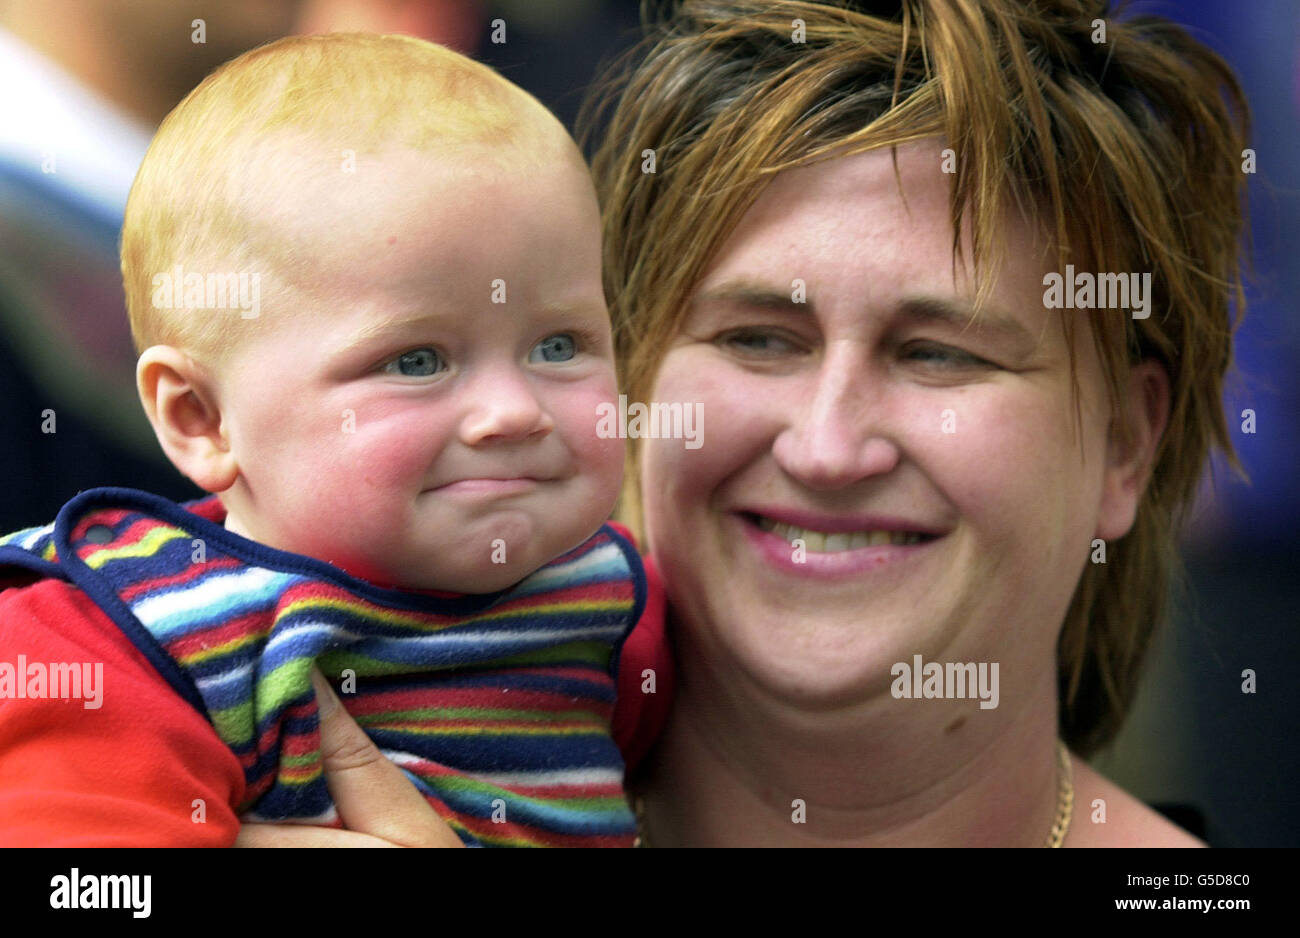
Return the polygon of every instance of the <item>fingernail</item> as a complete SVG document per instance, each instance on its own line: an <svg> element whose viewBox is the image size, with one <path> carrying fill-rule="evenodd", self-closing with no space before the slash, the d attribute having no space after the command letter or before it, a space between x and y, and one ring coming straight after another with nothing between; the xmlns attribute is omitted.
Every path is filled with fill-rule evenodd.
<svg viewBox="0 0 1300 938"><path fill-rule="evenodd" d="M312 682L316 690L318 707L321 719L327 717L340 705L338 699L331 686L317 668L312 669Z"/></svg>

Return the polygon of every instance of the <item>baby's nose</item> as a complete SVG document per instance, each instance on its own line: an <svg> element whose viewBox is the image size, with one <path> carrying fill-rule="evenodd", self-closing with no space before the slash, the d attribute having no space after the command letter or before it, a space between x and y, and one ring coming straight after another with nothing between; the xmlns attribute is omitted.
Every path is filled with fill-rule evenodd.
<svg viewBox="0 0 1300 938"><path fill-rule="evenodd" d="M473 401L462 423L461 434L464 442L471 445L498 440L520 440L535 436L542 437L554 428L554 422L527 379L516 370L482 376L469 391L473 396Z"/></svg>

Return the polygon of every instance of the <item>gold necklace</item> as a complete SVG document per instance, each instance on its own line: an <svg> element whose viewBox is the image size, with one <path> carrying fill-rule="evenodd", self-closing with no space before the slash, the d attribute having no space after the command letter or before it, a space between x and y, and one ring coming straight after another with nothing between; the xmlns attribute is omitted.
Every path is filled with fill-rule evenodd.
<svg viewBox="0 0 1300 938"><path fill-rule="evenodd" d="M1045 846L1051 848L1058 848L1062 846L1072 818L1073 795L1072 767L1068 749L1059 738L1056 742L1058 769L1058 801L1057 812Z"/></svg>
<svg viewBox="0 0 1300 938"><path fill-rule="evenodd" d="M1046 842L1044 846L1050 848L1058 848L1062 846L1072 818L1073 797L1072 766L1067 747L1059 738L1056 742L1058 773L1058 802L1056 814ZM644 800L638 796L633 799L637 833L633 847L651 847L645 831Z"/></svg>

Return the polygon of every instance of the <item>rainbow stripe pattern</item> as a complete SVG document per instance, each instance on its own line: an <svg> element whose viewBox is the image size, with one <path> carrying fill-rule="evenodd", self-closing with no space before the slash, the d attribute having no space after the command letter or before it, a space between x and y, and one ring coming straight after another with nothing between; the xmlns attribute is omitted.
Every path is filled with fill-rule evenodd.
<svg viewBox="0 0 1300 938"><path fill-rule="evenodd" d="M286 821L340 826L322 772L317 704L309 677L314 663L330 679L348 711L467 844L487 846L631 846L636 828L623 791L623 762L609 731L621 644L644 609L646 581L636 548L609 526L504 592L482 595L398 591L371 585L321 561L269 548L225 531L223 508L215 495L183 506L131 489L94 489L68 502L53 524L0 537L0 564L70 581L88 593L181 695L201 712L242 764L248 788L240 812L246 820Z"/></svg>

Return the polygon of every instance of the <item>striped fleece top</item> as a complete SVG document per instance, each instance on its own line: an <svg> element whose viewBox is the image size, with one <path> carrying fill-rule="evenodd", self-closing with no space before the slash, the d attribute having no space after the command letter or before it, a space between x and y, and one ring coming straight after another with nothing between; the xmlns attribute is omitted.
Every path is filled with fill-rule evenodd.
<svg viewBox="0 0 1300 938"><path fill-rule="evenodd" d="M6 565L70 581L104 610L173 688L206 718L243 766L247 787L241 813L245 820L290 820L339 826L322 771L317 707L310 680L312 664L319 666L356 720L467 844L487 846L631 846L636 828L622 789L623 761L610 733L619 652L646 602L646 577L636 548L608 524L582 544L503 592L478 595L392 590L366 583L325 562L265 547L223 529L224 509L215 496L181 506L137 490L105 488L84 492L65 505L54 523L0 537L0 580Z"/></svg>

